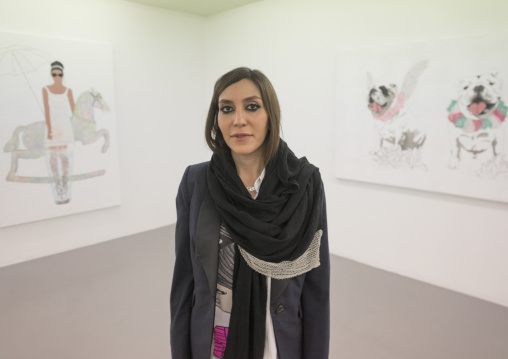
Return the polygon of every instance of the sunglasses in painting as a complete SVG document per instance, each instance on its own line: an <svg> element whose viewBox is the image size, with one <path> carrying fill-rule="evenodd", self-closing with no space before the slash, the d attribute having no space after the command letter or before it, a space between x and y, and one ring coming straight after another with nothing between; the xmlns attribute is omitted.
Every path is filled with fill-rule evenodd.
<svg viewBox="0 0 508 359"><path fill-rule="evenodd" d="M61 73L59 74L55 73L50 74L54 77L59 76L59 77L63 77L63 73Z"/></svg>

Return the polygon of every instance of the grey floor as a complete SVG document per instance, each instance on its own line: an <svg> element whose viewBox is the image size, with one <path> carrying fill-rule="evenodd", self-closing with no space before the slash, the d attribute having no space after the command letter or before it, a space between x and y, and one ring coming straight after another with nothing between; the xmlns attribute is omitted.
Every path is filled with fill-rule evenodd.
<svg viewBox="0 0 508 359"><path fill-rule="evenodd" d="M452 359L508 359L508 308L503 307L467 296L380 270L332 255L332 270L333 276L332 287L332 329L331 358L365 359L369 358L384 359L428 359L433 358Z"/></svg>
<svg viewBox="0 0 508 359"><path fill-rule="evenodd" d="M7 267L0 269L0 359L164 359L169 359L169 294L174 256L173 249L174 225L155 230ZM508 308L503 307L396 275L332 255L331 266L332 270L331 359L508 359Z"/></svg>

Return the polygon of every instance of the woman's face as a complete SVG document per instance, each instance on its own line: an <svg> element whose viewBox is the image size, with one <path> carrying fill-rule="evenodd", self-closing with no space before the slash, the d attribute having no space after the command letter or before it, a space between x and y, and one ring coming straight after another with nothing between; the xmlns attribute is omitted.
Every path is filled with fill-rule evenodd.
<svg viewBox="0 0 508 359"><path fill-rule="evenodd" d="M63 72L61 70L57 69L53 69L51 72L51 76L53 77L55 83L61 83L63 79Z"/></svg>
<svg viewBox="0 0 508 359"><path fill-rule="evenodd" d="M219 99L218 125L226 143L231 150L233 157L238 156L262 156L262 146L267 135L268 121L268 117L262 101L260 92L256 85L249 79L243 79L238 82L233 84L228 87L220 94Z"/></svg>

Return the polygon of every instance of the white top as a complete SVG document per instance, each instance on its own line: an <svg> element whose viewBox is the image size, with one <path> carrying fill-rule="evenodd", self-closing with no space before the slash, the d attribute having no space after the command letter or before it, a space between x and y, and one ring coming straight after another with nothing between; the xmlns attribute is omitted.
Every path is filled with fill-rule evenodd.
<svg viewBox="0 0 508 359"><path fill-rule="evenodd" d="M72 113L68 97L68 88L66 88L65 92L61 94L53 94L47 86L46 90L48 94L48 101L52 138L50 141L47 136L47 125L45 128L45 146L54 146L65 145L74 142L74 134L71 119Z"/></svg>
<svg viewBox="0 0 508 359"><path fill-rule="evenodd" d="M255 187L256 192L255 196L252 198L256 199L259 193L259 191L260 187L265 175L265 170L264 168L262 172L260 175L256 180L254 184L254 189Z"/></svg>

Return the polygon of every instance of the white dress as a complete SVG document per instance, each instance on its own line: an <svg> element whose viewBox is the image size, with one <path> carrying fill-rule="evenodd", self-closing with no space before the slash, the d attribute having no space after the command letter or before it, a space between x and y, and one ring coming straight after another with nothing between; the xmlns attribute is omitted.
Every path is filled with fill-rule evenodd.
<svg viewBox="0 0 508 359"><path fill-rule="evenodd" d="M63 94L55 94L50 91L48 87L46 87L48 95L48 101L52 136L52 140L48 139L48 129L46 125L45 130L45 147L66 145L73 142L74 142L74 134L71 119L72 113L68 97L68 87Z"/></svg>

